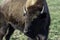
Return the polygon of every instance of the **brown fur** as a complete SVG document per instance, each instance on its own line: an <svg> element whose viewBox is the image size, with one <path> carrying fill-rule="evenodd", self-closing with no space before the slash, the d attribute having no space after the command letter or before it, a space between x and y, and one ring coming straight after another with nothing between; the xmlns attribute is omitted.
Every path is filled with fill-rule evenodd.
<svg viewBox="0 0 60 40"><path fill-rule="evenodd" d="M41 0L34 0L36 1L30 0L6 0L3 2L2 3L0 6L0 11L4 16L5 21L6 19L7 24L11 24L13 27L18 29L18 28L23 29L24 28L28 28L28 26L29 26L31 21L32 21L35 17L36 19L39 14L39 12L37 9L38 8L42 9L43 5L43 1ZM24 14L23 7L25 7L25 8L28 13L25 17ZM35 12L33 15L33 11L36 10L38 11L35 11L38 13L36 14ZM33 2L33 3L32 4L32 2ZM31 9L32 9L32 10L31 11ZM15 27L15 25L16 25L16 26ZM23 27L23 25L24 25L24 26ZM17 27L17 26L18 26L19 27Z"/></svg>
<svg viewBox="0 0 60 40"><path fill-rule="evenodd" d="M33 6L41 8L43 7L43 0L27 0L26 5L27 10L29 7Z"/></svg>
<svg viewBox="0 0 60 40"><path fill-rule="evenodd" d="M12 23L14 25L17 25L16 27L14 26L14 28L19 28L19 29L23 29L22 25L23 26L24 23L24 16L23 16L23 6L26 3L26 0L23 1L23 0L17 0L17 1L16 0L12 0L10 1L10 0L5 0L5 1L2 1L2 3L0 4L0 16L1 18L0 18L0 40L2 40L2 38L6 33L8 28L9 28L7 27L8 25L5 25L5 24L9 24ZM19 27L17 27L17 26L19 26ZM6 23L5 23L6 22ZM21 27L21 28L20 28ZM2 33L2 34L1 34Z"/></svg>
<svg viewBox="0 0 60 40"><path fill-rule="evenodd" d="M5 14L6 19L8 22L12 22L13 24L13 20L14 18L15 22L17 21L20 26L23 25L24 21L24 17L23 14L24 16L23 10L23 6L26 2L26 0L22 1L24 0L16 0L18 1L14 0L10 0L12 1L8 1L7 4L5 1L4 5L1 5L1 12L3 12L4 16ZM5 3L6 3L6 4L5 5Z"/></svg>
<svg viewBox="0 0 60 40"><path fill-rule="evenodd" d="M42 0L40 0L38 1L38 0L36 0L36 2L33 5L30 5L31 4L31 2L34 2L33 0L18 0L16 1L16 0L5 0L4 3L2 3L3 5L1 5L1 12L3 12L3 13L8 23L10 23L10 22L14 24L16 24L19 25L21 28L25 21L25 16L24 16L23 8L24 6L27 6L28 12L31 8L30 7L32 6L32 7L37 7L38 6L38 7L42 7L42 5L43 3L42 3ZM30 16L32 20L39 14L35 14L33 15L31 14L31 16ZM30 2L29 4L28 2ZM26 5L25 4L26 3ZM37 5L37 4L39 4ZM32 16L34 16L32 17ZM26 19L26 20L28 20ZM26 1L27 1L27 2ZM30 5L30 6L29 5ZM39 6L38 5L39 5Z"/></svg>
<svg viewBox="0 0 60 40"><path fill-rule="evenodd" d="M29 13L27 14L31 16L29 16L30 18L28 19L32 19L29 21L33 21L33 19L37 18L38 14L39 16L40 11L42 11L43 5L43 0L27 0L25 7L26 5L26 11ZM37 10L40 9L42 10Z"/></svg>

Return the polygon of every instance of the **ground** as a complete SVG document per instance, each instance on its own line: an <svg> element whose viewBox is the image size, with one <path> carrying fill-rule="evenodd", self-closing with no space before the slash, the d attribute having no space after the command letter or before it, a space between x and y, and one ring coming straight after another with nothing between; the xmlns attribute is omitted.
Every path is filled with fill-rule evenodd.
<svg viewBox="0 0 60 40"><path fill-rule="evenodd" d="M50 13L51 18L51 22L49 35L48 40L60 40L60 0L47 0L48 5ZM12 34L11 40L26 40L28 38L25 36L23 36L25 35L20 32L18 31L20 30L16 30L13 35ZM1 1L2 0L0 0L0 1Z"/></svg>

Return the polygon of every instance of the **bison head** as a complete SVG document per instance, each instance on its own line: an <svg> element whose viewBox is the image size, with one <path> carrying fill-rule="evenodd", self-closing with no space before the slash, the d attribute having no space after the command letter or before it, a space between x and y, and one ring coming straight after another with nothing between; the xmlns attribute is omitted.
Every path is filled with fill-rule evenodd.
<svg viewBox="0 0 60 40"><path fill-rule="evenodd" d="M32 20L33 22L35 18L36 19L38 15L42 14L44 10L43 1L41 0L32 0L34 1L30 0L27 0L24 10L25 22L24 34L25 32L26 34L29 30L30 32L29 28L31 24Z"/></svg>

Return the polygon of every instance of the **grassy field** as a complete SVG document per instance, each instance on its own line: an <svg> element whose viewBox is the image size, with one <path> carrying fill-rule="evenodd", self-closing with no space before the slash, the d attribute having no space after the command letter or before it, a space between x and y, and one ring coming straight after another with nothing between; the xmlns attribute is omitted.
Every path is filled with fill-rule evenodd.
<svg viewBox="0 0 60 40"><path fill-rule="evenodd" d="M47 1L49 8L51 19L50 31L49 35L48 40L60 40L60 0L47 0ZM22 36L24 35L20 32L18 31L20 30L16 30L13 35L12 34L11 40L26 40L27 39L26 36Z"/></svg>
<svg viewBox="0 0 60 40"><path fill-rule="evenodd" d="M60 29L60 3L59 5L60 0L47 0L50 12L51 18L51 22L50 31L49 38L47 39L52 40L60 40L60 31L59 33Z"/></svg>

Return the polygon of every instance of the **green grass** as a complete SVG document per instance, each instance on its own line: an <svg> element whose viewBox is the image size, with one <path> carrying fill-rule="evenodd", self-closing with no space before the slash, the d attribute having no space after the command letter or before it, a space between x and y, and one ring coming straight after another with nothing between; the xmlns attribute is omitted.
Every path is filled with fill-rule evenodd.
<svg viewBox="0 0 60 40"><path fill-rule="evenodd" d="M60 0L47 0L50 12L51 18L51 22L50 29L49 38L47 39L52 40L60 40L60 31L59 33L60 29L60 2L59 4Z"/></svg>
<svg viewBox="0 0 60 40"><path fill-rule="evenodd" d="M60 40L60 0L47 0L48 5L50 13L51 19L50 31L49 35L48 40ZM12 34L11 40L26 40L27 39L25 35L24 37L23 34L17 30L16 30L13 35Z"/></svg>

